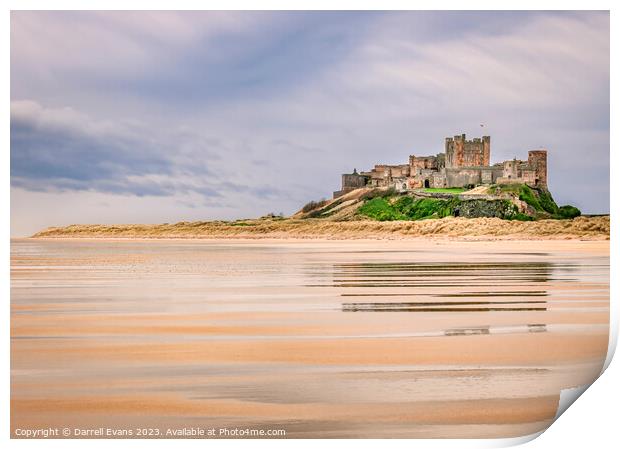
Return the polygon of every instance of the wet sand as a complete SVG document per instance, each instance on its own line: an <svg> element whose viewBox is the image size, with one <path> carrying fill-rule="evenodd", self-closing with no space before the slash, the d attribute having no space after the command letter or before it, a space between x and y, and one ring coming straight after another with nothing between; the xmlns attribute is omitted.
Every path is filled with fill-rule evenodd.
<svg viewBox="0 0 620 449"><path fill-rule="evenodd" d="M609 321L609 241L518 241L484 242L426 241L180 240L13 239L11 259L11 430L48 427L137 429L146 427L161 429L190 427L284 429L287 437L507 437L527 435L546 428L555 415L561 390L592 382L600 371L607 352Z"/></svg>

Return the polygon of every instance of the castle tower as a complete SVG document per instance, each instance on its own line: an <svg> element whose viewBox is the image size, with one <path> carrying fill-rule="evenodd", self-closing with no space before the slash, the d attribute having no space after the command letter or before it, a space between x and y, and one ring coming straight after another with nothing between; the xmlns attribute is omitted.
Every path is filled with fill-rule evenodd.
<svg viewBox="0 0 620 449"><path fill-rule="evenodd" d="M445 138L445 149L446 159L445 164L446 168L455 168L463 166L464 157L465 139L465 134L461 134L463 135L455 136L452 138Z"/></svg>
<svg viewBox="0 0 620 449"><path fill-rule="evenodd" d="M454 136L454 167L462 167L464 164L464 152L465 146L466 136L467 135L463 134L459 136Z"/></svg>
<svg viewBox="0 0 620 449"><path fill-rule="evenodd" d="M503 178L511 180L516 180L518 177L518 166L516 158L512 160L508 160L503 162Z"/></svg>
<svg viewBox="0 0 620 449"><path fill-rule="evenodd" d="M547 188L547 150L534 150L532 151L528 151L528 164L531 168L535 170L536 176L536 185Z"/></svg>
<svg viewBox="0 0 620 449"><path fill-rule="evenodd" d="M483 158L482 165L485 166L490 166L490 136L484 136L482 137L483 147Z"/></svg>
<svg viewBox="0 0 620 449"><path fill-rule="evenodd" d="M473 167L484 166L490 166L490 136L484 136L481 138L475 138L471 140L467 140L465 134L453 136L453 138L445 138L445 156L446 154L445 167L448 168Z"/></svg>
<svg viewBox="0 0 620 449"><path fill-rule="evenodd" d="M453 158L452 160L453 152L453 139L446 136L445 141L444 153L445 155L445 167L447 168L451 168L453 163Z"/></svg>

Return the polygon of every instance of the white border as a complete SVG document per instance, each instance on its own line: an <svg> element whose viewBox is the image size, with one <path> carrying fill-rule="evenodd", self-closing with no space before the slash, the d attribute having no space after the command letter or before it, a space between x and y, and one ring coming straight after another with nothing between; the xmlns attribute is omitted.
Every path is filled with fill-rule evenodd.
<svg viewBox="0 0 620 449"><path fill-rule="evenodd" d="M10 220L9 216L10 186L9 118L10 114L10 10L47 9L113 9L124 10L135 9L174 10L225 9L234 10L255 9L276 10L280 9L293 10L316 9L334 10L345 9L380 9L457 10L467 9L514 10L540 9L557 10L611 10L611 80L617 79L619 74L617 67L618 39L618 17L614 7L617 2L599 0L558 2L546 0L502 1L449 1L419 2L399 0L367 1L326 0L304 1L266 0L255 2L238 0L222 1L177 0L173 1L152 0L148 2L129 0L92 0L88 2L73 0L44 1L40 0L8 0L2 16L3 37L0 46L2 52L3 108L1 109L4 141L1 167L3 186L2 194L5 211L0 224L5 238L2 242L2 265L5 281L2 285L5 312L1 318L4 331L2 385L4 390L1 414L0 438L9 446L30 447L42 445L52 447L75 447L86 444L90 447L106 447L111 444L125 446L145 445L145 441L135 440L90 440L86 442L75 440L9 440L10 354L9 253ZM615 404L619 397L617 382L619 370L617 361L609 365L617 343L618 323L618 276L611 275L611 319L610 348L606 364L609 368L600 379L541 436L528 445L533 448L577 447L591 446L598 448L614 447L617 443ZM498 440L381 440L380 444L398 447L439 447L478 448L507 446L522 443L533 438L526 438ZM249 440L148 440L149 447L161 447L170 444L178 445L236 447L246 444ZM618 179L610 176L611 201L610 210L612 218L611 257L612 270L618 267L618 248L615 221L618 213ZM336 440L252 440L250 444L257 448L294 444L304 447L343 444ZM610 142L617 142L617 115L611 108ZM612 81L611 92L611 103L618 105L618 90ZM353 444L369 447L376 445L376 440L356 440ZM610 167L616 167L620 161L618 155L612 149Z"/></svg>

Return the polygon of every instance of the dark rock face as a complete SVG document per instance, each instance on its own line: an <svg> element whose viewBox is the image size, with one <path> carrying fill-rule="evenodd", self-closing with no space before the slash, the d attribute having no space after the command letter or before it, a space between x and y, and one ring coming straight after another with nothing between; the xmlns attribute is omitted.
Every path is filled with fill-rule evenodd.
<svg viewBox="0 0 620 449"><path fill-rule="evenodd" d="M464 200L454 209L454 215L468 218L493 217L505 219L514 217L517 212L515 207L511 201L501 199L495 200L490 200L483 199L479 200Z"/></svg>

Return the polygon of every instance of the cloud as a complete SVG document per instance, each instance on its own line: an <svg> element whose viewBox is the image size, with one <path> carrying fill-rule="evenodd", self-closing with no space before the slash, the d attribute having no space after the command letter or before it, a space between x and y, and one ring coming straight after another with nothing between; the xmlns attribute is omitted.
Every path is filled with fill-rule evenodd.
<svg viewBox="0 0 620 449"><path fill-rule="evenodd" d="M517 20L518 26L509 27L501 33L474 33L469 25L456 39L446 39L441 32L434 31L435 40L427 36L421 41L411 39L407 30L411 26L409 14L379 18L372 31L346 58L324 70L321 76L302 86L291 97L279 98L268 107L260 109L261 114L272 112L276 116L287 115L289 121L324 123L339 127L400 124L404 120L434 123L445 128L448 121L455 118L467 122L474 115L490 120L499 112L504 122L513 121L519 113L548 114L547 121L556 117L555 122L571 120L570 129L577 120L583 124L584 112L596 117L609 98L609 40L607 15L549 15L531 16L529 21ZM468 23L478 19L470 12L460 19Z"/></svg>
<svg viewBox="0 0 620 449"><path fill-rule="evenodd" d="M255 186L245 184L234 173L236 166L230 160L222 161L220 154L226 151L227 145L218 139L204 136L182 127L159 132L136 123L100 122L70 108L48 109L32 101L16 101L11 103L11 182L13 186L32 191L92 191L124 195L147 196L170 196L195 193L205 198L222 198L229 193L240 193L259 198L272 198L283 195L282 189L264 182Z"/></svg>
<svg viewBox="0 0 620 449"><path fill-rule="evenodd" d="M137 130L115 124L91 121L88 117L69 108L57 109L46 109L33 101L18 101L11 104L11 178L14 185L32 189L95 190L121 193L150 194L161 195L166 193L165 183L141 182L147 175L172 175L171 167L161 147L150 141Z"/></svg>
<svg viewBox="0 0 620 449"><path fill-rule="evenodd" d="M170 55L199 40L205 47L210 40L222 34L249 31L265 16L259 13L238 14L233 12L217 11L206 13L139 11L16 11L11 13L11 30L12 64L17 72L31 67L44 77L57 72L104 73L120 77L146 74L151 69L162 64L162 55Z"/></svg>

